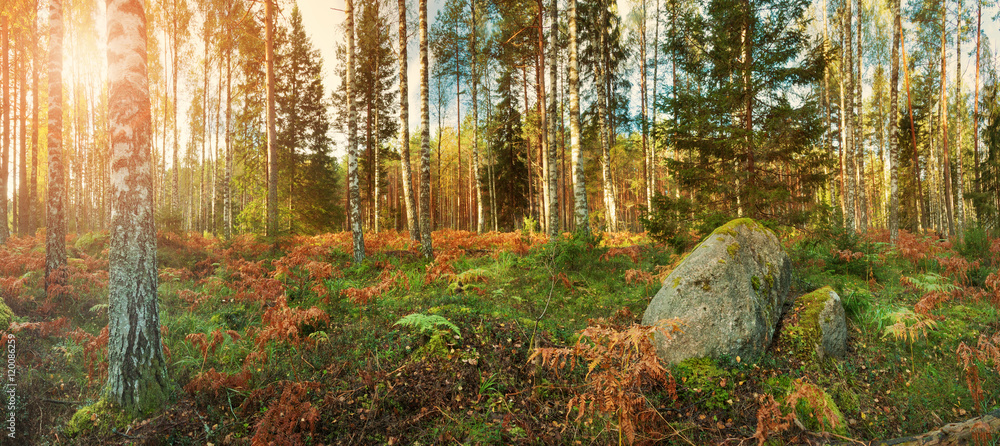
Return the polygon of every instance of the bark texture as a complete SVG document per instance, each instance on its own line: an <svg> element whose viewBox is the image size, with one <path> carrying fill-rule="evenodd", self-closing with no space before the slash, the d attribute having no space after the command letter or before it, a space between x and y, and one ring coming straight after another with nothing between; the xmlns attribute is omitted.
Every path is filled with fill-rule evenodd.
<svg viewBox="0 0 1000 446"><path fill-rule="evenodd" d="M46 262L45 281L47 291L50 284L62 284L66 280L59 274L53 274L67 263L65 240L67 223L66 218L67 197L62 142L62 59L63 31L62 0L51 0L49 14L49 58L48 62L49 104L47 137L48 159L46 216Z"/></svg>
<svg viewBox="0 0 1000 446"><path fill-rule="evenodd" d="M363 261L365 256L364 238L360 210L360 196L358 180L357 144L357 127L354 94L355 61L354 34L353 0L346 0L347 29L347 76L345 81L347 85L346 92L348 107L348 176L350 200L350 220L353 242L353 256L355 264Z"/></svg>
<svg viewBox="0 0 1000 446"><path fill-rule="evenodd" d="M419 0L420 77L421 117L421 141L420 204L420 220L421 242L425 258L433 258L433 251L431 233L430 210L431 203L430 196L430 139L429 116L428 37L427 4L426 0Z"/></svg>
<svg viewBox="0 0 1000 446"><path fill-rule="evenodd" d="M420 231L416 216L416 210L413 187L409 145L410 141L409 128L407 70L407 42L408 44L406 17L406 0L398 0L399 63L400 87L400 143L402 178L407 223L411 240L418 241L420 237Z"/></svg>
<svg viewBox="0 0 1000 446"><path fill-rule="evenodd" d="M893 244L898 240L899 220L899 191L898 186L899 142L896 136L898 127L897 123L899 114L898 102L899 58L901 23L900 16L900 0L891 0L891 5L893 41L891 51L890 88L890 104L888 132L889 137L890 173L890 187L889 222L890 240Z"/></svg>
<svg viewBox="0 0 1000 446"><path fill-rule="evenodd" d="M273 0L265 0L266 50L267 106L267 183L268 189L266 207L266 234L274 236L277 226L277 168L277 150L275 112L274 48L274 23ZM348 0L348 10L352 2Z"/></svg>
<svg viewBox="0 0 1000 446"><path fill-rule="evenodd" d="M576 230L585 234L589 234L589 213L587 199L581 143L581 135L579 93L579 75L577 29L577 0L569 0L569 79L570 113L571 165L574 196L574 210Z"/></svg>
<svg viewBox="0 0 1000 446"><path fill-rule="evenodd" d="M146 59L146 21L142 0L108 0L109 116L111 132L110 166L111 170L111 235L109 253L109 310L108 381L104 391L106 398L131 414L145 414L157 409L168 396L169 385L162 348L157 300L158 272L154 218L151 152L151 115Z"/></svg>

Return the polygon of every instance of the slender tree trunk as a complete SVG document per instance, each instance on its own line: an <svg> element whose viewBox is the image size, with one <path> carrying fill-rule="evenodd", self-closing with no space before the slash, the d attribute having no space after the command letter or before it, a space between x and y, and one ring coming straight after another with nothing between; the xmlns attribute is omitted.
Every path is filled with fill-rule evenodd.
<svg viewBox="0 0 1000 446"><path fill-rule="evenodd" d="M607 230L613 232L618 230L616 202L612 184L610 158L610 146L615 142L611 140L611 132L609 120L610 99L607 87L610 75L608 71L609 63L607 53L607 31L603 28L607 21L607 8L600 5L599 48L600 56L597 71L595 78L598 104L598 119L599 123L602 153L602 173L604 200L607 223Z"/></svg>
<svg viewBox="0 0 1000 446"><path fill-rule="evenodd" d="M940 126L942 146L943 150L945 202L946 207L948 230L948 234L953 237L956 233L954 196L951 172L951 162L948 141L947 102L946 48L947 44L946 37L946 2L941 1L941 86L939 107L941 111L939 116L941 120Z"/></svg>
<svg viewBox="0 0 1000 446"><path fill-rule="evenodd" d="M979 122L979 87L980 65L980 47L982 31L981 24L981 3L977 2L977 23L976 46L976 62L975 85L973 120L973 140L974 158L975 180L975 192L981 192L981 180L978 130Z"/></svg>
<svg viewBox="0 0 1000 446"><path fill-rule="evenodd" d="M47 137L48 162L46 218L46 266L45 279L46 291L50 284L61 285L65 283L65 276L56 272L67 264L67 255L65 247L67 194L65 184L65 169L62 142L62 55L63 41L62 0L50 0L49 19L49 57L48 66L49 98Z"/></svg>
<svg viewBox="0 0 1000 446"><path fill-rule="evenodd" d="M577 36L577 0L569 0L569 78L570 100L570 121L571 151L572 155L571 168L573 172L574 207L576 231L589 235L590 231L588 219L590 214L588 209L581 142L579 87L578 47Z"/></svg>
<svg viewBox="0 0 1000 446"><path fill-rule="evenodd" d="M956 36L956 103L959 107L956 108L956 124L955 128L956 132L956 179L955 183L956 191L956 203L955 210L956 230L960 241L964 234L965 211L964 202L964 174L963 151L963 132L960 124L962 91L962 77L961 64L962 52L961 48L962 40L962 1L958 0L956 19L957 23Z"/></svg>
<svg viewBox="0 0 1000 446"><path fill-rule="evenodd" d="M854 125L854 76L853 71L852 1L848 0L845 4L844 31L844 61L842 65L841 76L845 78L846 82L843 101L846 107L842 109L846 118L845 133L844 137L845 151L844 157L846 170L846 206L845 225L849 234L853 234L857 226L855 211L855 185L857 184L855 170Z"/></svg>
<svg viewBox="0 0 1000 446"><path fill-rule="evenodd" d="M899 193L898 186L899 142L897 138L899 113L898 105L899 53L901 28L900 11L900 0L890 0L892 19L892 28L893 38L891 51L890 88L890 104L888 129L890 165L890 188L889 221L890 241L894 244L898 242L899 219Z"/></svg>
<svg viewBox="0 0 1000 446"><path fill-rule="evenodd" d="M558 30L558 13L556 0L550 0L549 12L550 22L550 29L548 57L549 61L548 73L549 77L549 101L547 113L548 141L546 157L547 161L547 178L548 182L546 186L550 199L548 203L548 236L553 237L559 234L559 214L558 177L556 147L556 140L557 74L557 62L556 58Z"/></svg>
<svg viewBox="0 0 1000 446"><path fill-rule="evenodd" d="M429 64L428 60L427 11L427 0L419 0L419 20L421 105L421 170L420 193L420 218L421 240L424 256L433 259L430 219L430 143L428 73Z"/></svg>
<svg viewBox="0 0 1000 446"><path fill-rule="evenodd" d="M476 0L472 0L470 5L471 11L471 48L470 55L472 66L471 73L473 117L472 177L475 182L476 198L476 228L477 233L482 233L484 229L483 185L480 179L479 138L478 115L479 117L478 98L478 85L479 77L477 35L478 28Z"/></svg>
<svg viewBox="0 0 1000 446"><path fill-rule="evenodd" d="M929 222L927 214L923 211L923 204L924 200L922 186L919 174L919 166L917 152L917 142L910 85L907 57L905 49L905 37L900 29L900 47L902 57L901 64L904 70L904 76L905 86L907 93L908 111L910 123L911 137L913 149L912 154L912 166L914 180L917 185L917 206L916 208L918 229L922 230Z"/></svg>
<svg viewBox="0 0 1000 446"><path fill-rule="evenodd" d="M400 70L399 75L400 103L400 141L402 176L404 200L406 211L406 218L411 240L418 241L420 237L420 229L417 221L410 159L409 140L407 66L407 45L408 41L406 27L406 0L397 0L399 20L398 28L399 38L399 51L398 58Z"/></svg>
<svg viewBox="0 0 1000 446"><path fill-rule="evenodd" d="M829 78L830 68L825 64L823 77L824 107L824 143L825 149L833 153L833 138L831 114L831 97L829 85ZM830 50L830 44L828 24L828 16L827 1L823 0L822 4L823 26L823 49L824 55L829 54ZM835 201L832 195L835 194L839 197L842 197L842 193L836 193L837 188L832 185L835 177L830 179L831 183L829 186L831 193L831 203Z"/></svg>
<svg viewBox="0 0 1000 446"><path fill-rule="evenodd" d="M360 208L360 196L358 183L357 146L357 139L356 106L354 97L355 83L355 53L354 36L355 32L353 0L346 0L347 62L346 93L348 105L348 173L350 208L350 221L353 240L353 258L355 263L361 263L365 257L364 236L362 226Z"/></svg>
<svg viewBox="0 0 1000 446"><path fill-rule="evenodd" d="M869 222L868 213L867 179L865 173L866 152L864 143L863 84L862 77L863 51L863 39L862 26L864 15L862 0L858 0L857 7L857 51L855 62L854 86L856 90L855 99L856 114L852 114L855 120L854 131L854 149L856 168L856 177L857 228L862 233L867 232Z"/></svg>
<svg viewBox="0 0 1000 446"><path fill-rule="evenodd" d="M210 36L210 32L206 29L204 32L204 44L205 58L204 62L203 91L202 124L202 139L200 183L200 194L198 216L198 229L201 231L207 230L207 220L206 216L207 202L208 198L206 180L207 176L206 147L209 142L208 133L208 115L209 77L208 79L210 60L209 56L210 52L209 44Z"/></svg>
<svg viewBox="0 0 1000 446"><path fill-rule="evenodd" d="M39 81L39 72L43 62L39 59L38 42L39 38L38 33L37 14L38 2L35 0L32 15L32 99L32 146L30 184L28 191L28 199L29 203L28 218L29 234L34 234L40 223L37 215L40 211L37 207L38 143L40 129L38 117L40 96L38 87Z"/></svg>
<svg viewBox="0 0 1000 446"><path fill-rule="evenodd" d="M145 414L157 409L168 398L169 388L160 334L161 330L157 301L158 271L152 194L150 102L146 66L146 21L142 3L138 0L109 0L108 4L109 118L111 125L111 233L108 289L109 301L108 381L103 393L111 402L132 414Z"/></svg>
<svg viewBox="0 0 1000 446"><path fill-rule="evenodd" d="M17 232L19 236L28 235L28 197L26 184L27 180L27 109L27 74L28 62L23 37L18 39L21 57L21 63L19 87L19 96L20 130L19 134L20 144L18 167L17 192L17 213L18 219L16 220Z"/></svg>
<svg viewBox="0 0 1000 446"><path fill-rule="evenodd" d="M652 120L655 128L657 114L656 101L658 88L659 47L660 7L660 1L656 0L655 12L653 44L653 65L652 88L653 116ZM658 147L657 140L657 133L654 131L651 136L650 161L650 177L652 181L652 189L655 194L660 192L657 171L657 159L656 155Z"/></svg>
<svg viewBox="0 0 1000 446"><path fill-rule="evenodd" d="M551 225L551 212L556 199L553 195L553 188L549 187L554 177L554 166L550 166L551 162L549 155L550 150L549 129L550 125L546 101L545 68L544 11L543 0L536 0L537 10L538 31L536 67L537 89L537 111L539 115L540 129L539 142L542 171L541 177L542 201L542 207L539 213L541 217L539 221L546 234L554 235Z"/></svg>
<svg viewBox="0 0 1000 446"><path fill-rule="evenodd" d="M278 177L275 111L274 45L274 0L265 0L266 54L267 100L267 189L266 212L266 233L270 236L276 235L277 223L277 185ZM355 251L355 257L359 262L363 257L363 251L360 259ZM347 0L349 6L352 0ZM349 41L354 38L349 36Z"/></svg>
<svg viewBox="0 0 1000 446"><path fill-rule="evenodd" d="M652 199L654 187L652 158L648 142L648 105L647 92L646 25L646 0L642 0L642 11L639 40L640 58L639 62L640 76L641 127L642 137L643 167L643 180L645 192L645 201L646 209L652 209Z"/></svg>
<svg viewBox="0 0 1000 446"><path fill-rule="evenodd" d="M173 1L172 56L172 104L173 122L172 120L173 142L173 175L171 205L171 212L180 212L179 182L180 182L179 172L180 168L179 157L178 124L178 97L177 93L178 75L178 36L179 32L177 20L178 13L176 0Z"/></svg>
<svg viewBox="0 0 1000 446"><path fill-rule="evenodd" d="M3 135L0 164L0 244L5 244L10 235L7 218L8 212L7 206L8 164L8 153L10 141L10 110L9 79L11 71L8 58L10 38L8 17L4 15L0 20L0 33L3 41L2 46L2 85L3 94L2 111L0 118L3 122Z"/></svg>
<svg viewBox="0 0 1000 446"><path fill-rule="evenodd" d="M226 57L226 109L225 113L226 117L225 142L225 169L223 183L223 208L224 232L226 239L231 239L233 226L232 205L232 170L233 166L232 133L232 70L231 52L227 52Z"/></svg>

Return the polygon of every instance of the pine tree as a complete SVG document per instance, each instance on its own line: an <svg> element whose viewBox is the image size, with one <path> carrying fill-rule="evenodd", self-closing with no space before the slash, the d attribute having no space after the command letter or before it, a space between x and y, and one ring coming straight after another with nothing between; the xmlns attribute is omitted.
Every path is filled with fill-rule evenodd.
<svg viewBox="0 0 1000 446"><path fill-rule="evenodd" d="M277 227L277 202L278 162L277 155L275 97L274 52L274 4L275 0L265 0L265 29L267 108L267 189L266 212L266 234L270 236L276 235Z"/></svg>
<svg viewBox="0 0 1000 446"><path fill-rule="evenodd" d="M803 222L814 192L825 180L822 168L828 161L826 152L818 144L822 131L819 101L813 94L794 98L790 92L797 87L807 87L822 79L823 60L821 49L810 45L800 25L804 23L807 2L802 0L775 0L753 3L741 0L713 0L704 10L685 19L683 38L671 44L679 54L678 68L696 82L678 90L666 105L666 110L679 112L676 140L677 150L692 155L684 163L674 159L669 162L682 188L686 187L695 192L694 199L708 217L729 218L746 209L750 217L780 219L791 222Z"/></svg>
<svg viewBox="0 0 1000 446"><path fill-rule="evenodd" d="M279 203L287 203L289 208L282 211L290 219L288 227L295 233L319 233L332 231L340 218L341 210L338 204L336 165L330 154L331 138L327 135L331 125L322 77L322 63L320 54L306 35L300 11L296 5L291 12L288 29L281 29L277 37L276 71L277 143L279 154Z"/></svg>
<svg viewBox="0 0 1000 446"><path fill-rule="evenodd" d="M155 410L168 397L169 387L160 334L161 330L157 300L158 274L155 230L153 216L152 174L150 161L151 133L150 101L146 68L146 22L142 2L137 0L110 0L108 4L109 117L113 131L111 138L111 233L108 282L109 302L108 381L103 393L115 405L132 414L144 414Z"/></svg>

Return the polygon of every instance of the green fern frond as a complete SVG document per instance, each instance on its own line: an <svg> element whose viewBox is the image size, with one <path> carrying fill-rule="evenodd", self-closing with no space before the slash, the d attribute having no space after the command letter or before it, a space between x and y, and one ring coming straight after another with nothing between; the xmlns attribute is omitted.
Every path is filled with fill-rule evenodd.
<svg viewBox="0 0 1000 446"><path fill-rule="evenodd" d="M456 335L461 337L460 328L442 316L438 315L428 315L421 313L413 313L405 316L394 323L394 325L398 325L410 328L415 329L423 334L432 335L439 330L451 330Z"/></svg>

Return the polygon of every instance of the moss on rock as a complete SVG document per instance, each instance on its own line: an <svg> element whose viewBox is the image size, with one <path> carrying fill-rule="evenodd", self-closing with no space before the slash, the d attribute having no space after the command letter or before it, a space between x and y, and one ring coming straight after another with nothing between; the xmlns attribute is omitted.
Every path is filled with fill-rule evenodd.
<svg viewBox="0 0 1000 446"><path fill-rule="evenodd" d="M838 297L831 287L827 286L799 297L796 302L797 322L787 328L797 355L804 360L822 360L829 356L842 357L846 333L840 334L834 332L830 327L839 323L833 320L838 310L842 321L844 311Z"/></svg>
<svg viewBox="0 0 1000 446"><path fill-rule="evenodd" d="M6 330L10 325L13 316L13 312L3 299L0 299L0 330Z"/></svg>
<svg viewBox="0 0 1000 446"><path fill-rule="evenodd" d="M65 433L72 437L94 432L100 436L110 435L113 430L122 430L133 420L126 413L106 400L102 399L94 403L80 408L72 417L65 429Z"/></svg>
<svg viewBox="0 0 1000 446"><path fill-rule="evenodd" d="M794 408L797 417L809 431L829 432L841 435L847 435L847 424L843 414L830 395L822 388L814 384L802 381L797 381L792 390L786 399L786 407L789 411Z"/></svg>

